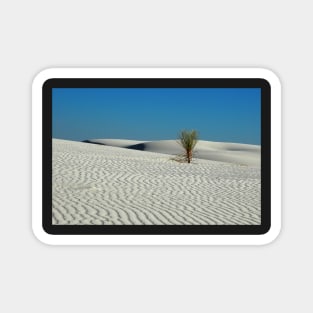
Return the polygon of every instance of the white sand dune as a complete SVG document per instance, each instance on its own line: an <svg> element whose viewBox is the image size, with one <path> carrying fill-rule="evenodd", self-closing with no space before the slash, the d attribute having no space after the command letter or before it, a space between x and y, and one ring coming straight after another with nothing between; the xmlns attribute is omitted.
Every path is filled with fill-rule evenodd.
<svg viewBox="0 0 313 313"><path fill-rule="evenodd" d="M260 166L261 149L259 145L254 145L235 143L231 143L215 142L199 140L195 148L195 157L208 160L233 163L242 165L255 166ZM145 151L167 154L176 155L182 154L183 150L176 140L145 141L124 140L118 139L91 139L87 142L93 143L138 150Z"/></svg>
<svg viewBox="0 0 313 313"><path fill-rule="evenodd" d="M165 154L127 149L123 148L70 141L53 139L53 224L90 225L96 224L115 225L243 225L261 224L260 201L260 168L252 167L195 158L193 163L189 164L173 161L169 155Z"/></svg>

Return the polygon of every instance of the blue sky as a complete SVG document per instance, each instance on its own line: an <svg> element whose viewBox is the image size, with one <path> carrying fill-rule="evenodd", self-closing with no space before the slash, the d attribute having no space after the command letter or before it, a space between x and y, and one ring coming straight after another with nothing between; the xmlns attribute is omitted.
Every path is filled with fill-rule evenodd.
<svg viewBox="0 0 313 313"><path fill-rule="evenodd" d="M180 130L187 129L194 129L198 131L201 140L260 144L261 118L261 90L257 88L53 88L52 100L53 138L81 141L83 140L100 138L113 139L154 140L176 139Z"/></svg>

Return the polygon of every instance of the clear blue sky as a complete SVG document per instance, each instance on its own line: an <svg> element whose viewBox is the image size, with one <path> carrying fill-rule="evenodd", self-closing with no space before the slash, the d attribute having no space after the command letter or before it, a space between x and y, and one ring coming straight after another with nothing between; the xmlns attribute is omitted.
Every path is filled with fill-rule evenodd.
<svg viewBox="0 0 313 313"><path fill-rule="evenodd" d="M53 138L73 140L79 141L98 138L115 139L153 140L176 139L179 131L185 129L194 129L198 131L201 140L244 143L260 144L261 118L261 90L257 88L127 88L53 88L52 101Z"/></svg>

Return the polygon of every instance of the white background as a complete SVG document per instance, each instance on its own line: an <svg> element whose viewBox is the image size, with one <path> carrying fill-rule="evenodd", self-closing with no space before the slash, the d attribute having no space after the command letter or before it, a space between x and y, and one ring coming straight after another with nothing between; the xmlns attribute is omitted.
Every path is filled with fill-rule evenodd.
<svg viewBox="0 0 313 313"><path fill-rule="evenodd" d="M168 1L38 1L2 1L0 5L0 125L1 147L0 159L1 207L0 312L249 312L309 312L313 310L312 298L313 261L312 246L313 210L311 202L312 189L310 185L312 172L312 91L313 49L311 31L313 27L310 1ZM281 235L270 245L257 247L55 247L42 244L33 236L31 228L31 82L36 73L45 68L60 66L193 66L264 67L273 70L280 77L283 88L283 223Z"/></svg>

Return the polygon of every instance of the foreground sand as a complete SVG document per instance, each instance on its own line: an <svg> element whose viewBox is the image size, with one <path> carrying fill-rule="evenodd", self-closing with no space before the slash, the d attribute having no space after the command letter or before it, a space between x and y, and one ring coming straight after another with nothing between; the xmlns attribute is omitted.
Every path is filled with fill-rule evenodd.
<svg viewBox="0 0 313 313"><path fill-rule="evenodd" d="M260 224L260 168L204 159L195 159L192 164L180 163L172 160L171 156L166 154L128 149L124 148L53 139L53 224L100 224L115 225L122 224L143 225L216 224L240 225L245 224Z"/></svg>

